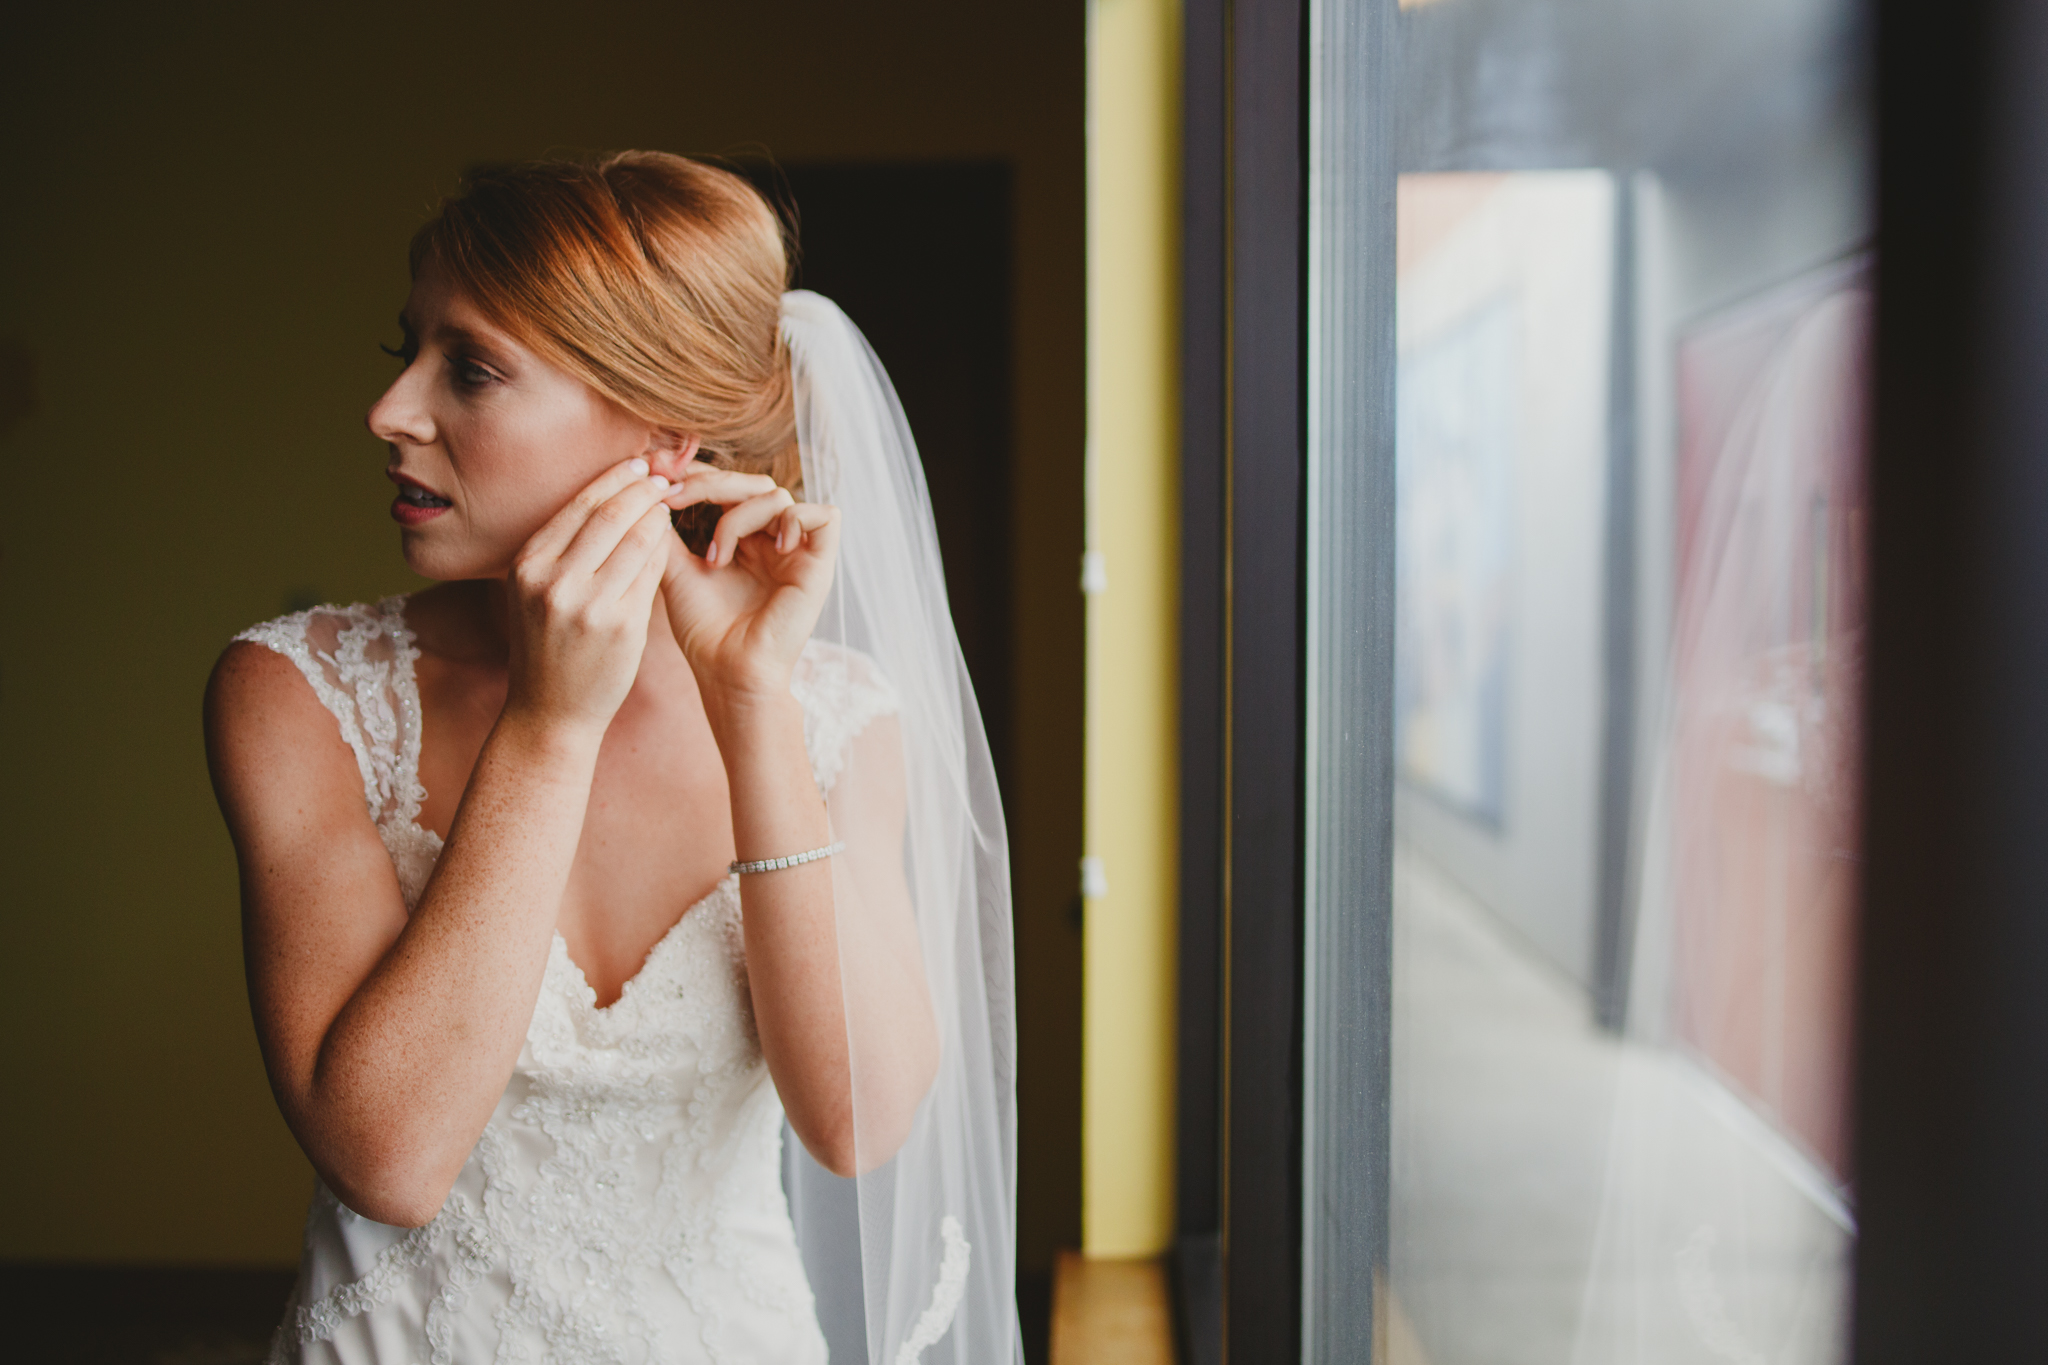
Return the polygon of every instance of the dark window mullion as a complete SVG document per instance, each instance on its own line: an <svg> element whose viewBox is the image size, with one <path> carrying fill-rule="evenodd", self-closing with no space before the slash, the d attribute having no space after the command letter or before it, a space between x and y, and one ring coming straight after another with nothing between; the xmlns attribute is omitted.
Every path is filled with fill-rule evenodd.
<svg viewBox="0 0 2048 1365"><path fill-rule="evenodd" d="M1228 540L1229 552L1229 866L1226 919L1224 1286L1226 1360L1246 1365L1299 1359L1301 1215L1302 602L1305 286L1304 103L1305 7L1300 0L1241 0L1230 9Z"/></svg>

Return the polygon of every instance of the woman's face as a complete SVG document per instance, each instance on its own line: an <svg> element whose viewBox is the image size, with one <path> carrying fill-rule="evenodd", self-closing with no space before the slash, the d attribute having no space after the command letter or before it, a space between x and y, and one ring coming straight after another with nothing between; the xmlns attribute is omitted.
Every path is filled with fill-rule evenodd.
<svg viewBox="0 0 2048 1365"><path fill-rule="evenodd" d="M504 576L524 543L576 493L609 466L640 454L661 465L662 434L576 378L556 369L489 322L475 304L451 287L430 259L415 280L402 314L404 370L368 413L367 425L389 447L388 475L400 488L390 513L400 525L405 559L414 572L443 581Z"/></svg>

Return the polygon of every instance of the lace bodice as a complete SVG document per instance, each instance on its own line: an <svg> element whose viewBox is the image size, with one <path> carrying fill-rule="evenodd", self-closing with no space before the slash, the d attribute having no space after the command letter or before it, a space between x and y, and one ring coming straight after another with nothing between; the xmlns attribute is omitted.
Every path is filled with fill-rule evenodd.
<svg viewBox="0 0 2048 1365"><path fill-rule="evenodd" d="M782 1111L762 1058L750 1008L736 879L729 877L671 927L613 1005L603 1009L557 934L527 1037L507 1090L438 1217L418 1230L385 1226L357 1216L321 1186L309 1212L299 1285L270 1360L341 1365L510 1363L823 1362L825 1354L780 1182ZM362 774L366 806L391 856L409 909L416 905L442 844L416 821L425 795L418 776L422 718L402 597L371 605L315 609L267 623L241 635L293 660L337 722ZM896 702L864 657L815 643L807 647L792 685L804 708L807 748L820 789L830 790L851 739Z"/></svg>

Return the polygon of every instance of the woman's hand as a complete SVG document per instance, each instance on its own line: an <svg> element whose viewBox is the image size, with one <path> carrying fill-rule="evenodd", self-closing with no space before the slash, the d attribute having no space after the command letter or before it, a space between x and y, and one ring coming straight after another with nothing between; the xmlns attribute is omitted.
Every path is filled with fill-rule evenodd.
<svg viewBox="0 0 2048 1365"><path fill-rule="evenodd" d="M667 479L649 475L647 461L635 457L599 475L522 547L508 578L507 628L511 676L504 714L601 737L627 695L640 668L654 597L668 566L669 546L676 543L664 498L673 488Z"/></svg>
<svg viewBox="0 0 2048 1365"><path fill-rule="evenodd" d="M829 505L797 502L770 478L693 463L664 501L674 509L710 502L725 508L703 557L696 556L672 534L661 586L674 634L707 697L786 696L796 660L815 626L832 579L837 544L838 511Z"/></svg>

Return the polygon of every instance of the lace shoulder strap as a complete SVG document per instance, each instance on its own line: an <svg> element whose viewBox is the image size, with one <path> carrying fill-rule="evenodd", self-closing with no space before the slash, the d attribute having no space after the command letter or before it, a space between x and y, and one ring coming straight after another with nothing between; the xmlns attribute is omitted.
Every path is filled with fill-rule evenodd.
<svg viewBox="0 0 2048 1365"><path fill-rule="evenodd" d="M335 717L341 734L356 757L371 818L380 826L414 819L425 796L418 779L421 721L414 662L419 655L403 617L404 597L390 597L374 605L325 606L281 617L244 631L234 638L266 647L294 662L325 708Z"/></svg>
<svg viewBox="0 0 2048 1365"><path fill-rule="evenodd" d="M791 690L803 707L806 748L820 789L828 793L843 768L848 747L867 725L879 716L896 713L899 703L894 689L869 656L844 646L813 640L805 645L792 678Z"/></svg>

